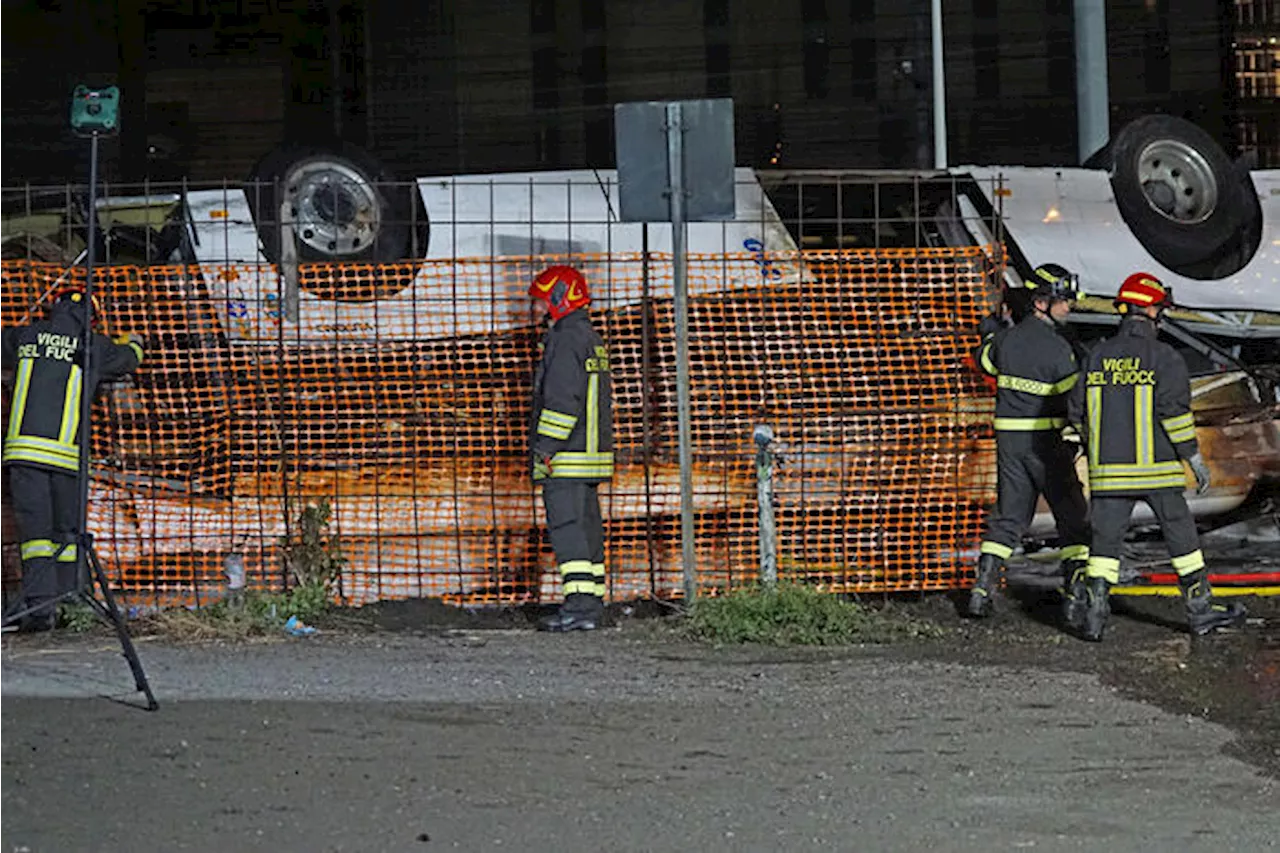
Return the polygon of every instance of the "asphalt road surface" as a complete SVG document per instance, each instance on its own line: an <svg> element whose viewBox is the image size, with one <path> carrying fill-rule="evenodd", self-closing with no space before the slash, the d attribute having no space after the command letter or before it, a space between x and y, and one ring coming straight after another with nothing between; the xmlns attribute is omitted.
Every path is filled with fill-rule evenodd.
<svg viewBox="0 0 1280 853"><path fill-rule="evenodd" d="M524 850L529 851L994 851L1255 851L1280 846L1280 779L1249 751L1280 750L1276 741L1208 720L1195 702L1138 702L1112 664L1124 659L1157 679L1198 667L1188 637L1149 621L1118 625L1110 648L1069 641L1006 602L995 622L974 627L957 621L944 641L831 650L705 647L680 640L648 620L590 634L551 637L524 630L339 631L256 644L184 646L147 638L138 647L161 707L152 714L122 703L140 701L113 635L6 637L3 658L3 850L8 851L308 851Z"/></svg>

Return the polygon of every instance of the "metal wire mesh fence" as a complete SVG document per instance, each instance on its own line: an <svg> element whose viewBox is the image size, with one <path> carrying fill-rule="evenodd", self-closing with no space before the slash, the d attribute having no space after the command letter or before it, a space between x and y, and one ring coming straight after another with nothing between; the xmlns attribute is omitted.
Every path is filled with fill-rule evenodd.
<svg viewBox="0 0 1280 853"><path fill-rule="evenodd" d="M530 383L538 334L522 297L528 273L560 256L425 261L422 265L302 265L300 276L314 319L306 336L280 317L275 269L256 265L103 267L96 278L108 330L141 333L149 344L146 361L134 378L105 389L93 410L90 526L113 584L131 605L196 604L218 598L227 555L243 554L250 586L279 589L286 582L280 551L305 504L327 499L332 509L331 533L347 557L340 593L348 603L430 595L467 603L515 603L555 597L559 583L526 462ZM941 589L962 585L994 484L989 394L962 362L996 279L989 248L917 249L694 256L689 262L693 470L699 586L709 591L752 582L758 565L753 426L769 423L785 450L776 485L780 575L859 592ZM682 595L671 257L652 253L574 258L592 273L594 317L612 352L618 463L613 483L602 488L612 599ZM29 260L3 263L3 322L18 323L55 281L80 278L83 271ZM346 335L345 303L324 299L368 288L359 339ZM256 305L229 298L228 278L271 282ZM16 571L16 538L4 536L6 577Z"/></svg>

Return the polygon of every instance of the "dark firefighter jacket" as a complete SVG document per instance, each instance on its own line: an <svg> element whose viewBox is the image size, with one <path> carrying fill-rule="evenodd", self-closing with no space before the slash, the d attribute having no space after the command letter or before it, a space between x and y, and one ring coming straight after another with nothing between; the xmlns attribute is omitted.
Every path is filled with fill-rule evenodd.
<svg viewBox="0 0 1280 853"><path fill-rule="evenodd" d="M1130 317L1123 320L1116 335L1098 344L1087 358L1082 380L1071 396L1069 417L1086 441L1091 493L1142 493L1160 489L1186 489L1186 473L1180 460L1192 457L1198 448L1190 400L1190 384L1185 361L1172 347L1158 340L1156 326L1144 318Z"/></svg>
<svg viewBox="0 0 1280 853"><path fill-rule="evenodd" d="M48 318L25 326L3 329L2 347L5 368L15 371L12 401L3 446L3 462L78 473L82 393L94 394L100 381L117 379L137 369L144 353L138 343L114 343L103 334L94 333L91 338L90 376L83 382L83 337L84 307L65 301L55 303Z"/></svg>
<svg viewBox="0 0 1280 853"><path fill-rule="evenodd" d="M585 309L578 309L551 324L543 340L541 357L534 376L530 434L530 451L533 459L550 459L551 478L600 482L612 478L614 461L613 448L612 396L609 356L600 335L596 332ZM535 469L534 480L545 478Z"/></svg>
<svg viewBox="0 0 1280 853"><path fill-rule="evenodd" d="M997 388L994 428L999 432L1026 432L1063 429L1067 422L1067 395L1078 381L1079 369L1072 347L1055 329L1053 324L1032 313L1014 326L987 336L979 346L976 361L981 369L996 378Z"/></svg>

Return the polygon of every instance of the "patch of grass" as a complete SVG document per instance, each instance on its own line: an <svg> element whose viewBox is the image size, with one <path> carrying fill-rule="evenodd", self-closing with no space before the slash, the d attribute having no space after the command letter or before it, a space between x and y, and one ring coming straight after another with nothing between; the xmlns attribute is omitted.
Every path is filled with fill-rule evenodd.
<svg viewBox="0 0 1280 853"><path fill-rule="evenodd" d="M154 615L147 620L145 628L179 640L235 640L280 634L291 617L310 624L330 609L333 593L342 569L347 561L336 542L328 533L330 506L327 500L322 499L315 504L305 504L298 518L297 532L280 540L282 559L291 583L286 592L276 593L253 590L237 590L225 599L199 609L166 611Z"/></svg>
<svg viewBox="0 0 1280 853"><path fill-rule="evenodd" d="M685 632L693 638L718 644L755 643L780 646L828 646L855 643L879 643L942 636L943 630L937 626L885 608L872 608L803 584L783 583L773 589L757 586L739 588L717 597L696 600L686 618Z"/></svg>
<svg viewBox="0 0 1280 853"><path fill-rule="evenodd" d="M81 633L89 631L95 628L101 623L96 611L88 605L80 602L63 602L57 606L58 618L57 623L60 628L76 633Z"/></svg>
<svg viewBox="0 0 1280 853"><path fill-rule="evenodd" d="M286 622L293 616L305 623L310 623L329 609L328 591L322 584L310 583L297 586L285 593L271 593L252 590L245 590L230 597L199 609L177 609L159 612L140 620L143 630L182 641L222 640L241 640L282 634Z"/></svg>

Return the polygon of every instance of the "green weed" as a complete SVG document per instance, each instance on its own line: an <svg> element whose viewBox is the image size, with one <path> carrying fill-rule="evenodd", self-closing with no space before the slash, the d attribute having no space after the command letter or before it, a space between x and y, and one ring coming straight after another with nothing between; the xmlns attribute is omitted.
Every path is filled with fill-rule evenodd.
<svg viewBox="0 0 1280 853"><path fill-rule="evenodd" d="M734 589L721 596L702 598L695 601L687 616L685 630L692 638L719 644L755 643L780 646L827 646L857 643L878 643L940 636L943 629L887 608L872 608L803 584L781 583L775 588L753 586Z"/></svg>

